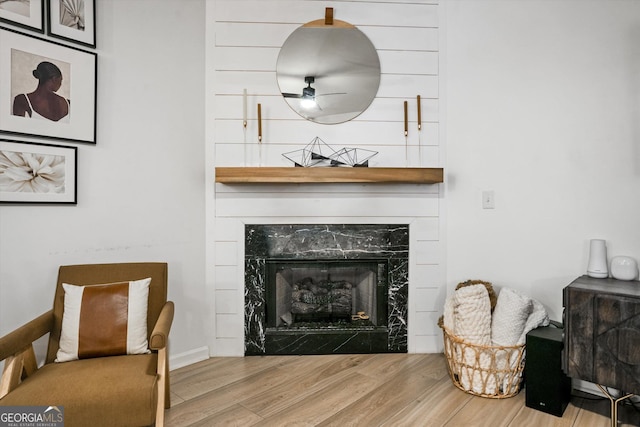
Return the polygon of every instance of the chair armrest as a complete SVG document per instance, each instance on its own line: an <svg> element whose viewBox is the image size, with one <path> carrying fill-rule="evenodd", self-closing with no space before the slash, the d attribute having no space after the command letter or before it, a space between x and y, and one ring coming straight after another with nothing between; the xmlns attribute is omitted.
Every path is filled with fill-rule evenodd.
<svg viewBox="0 0 640 427"><path fill-rule="evenodd" d="M174 315L174 303L171 301L167 301L163 307L149 339L149 348L152 350L159 350L167 346L168 338Z"/></svg>
<svg viewBox="0 0 640 427"><path fill-rule="evenodd" d="M39 338L51 331L53 324L53 309L30 321L6 335L0 338L0 361L21 351L22 351Z"/></svg>

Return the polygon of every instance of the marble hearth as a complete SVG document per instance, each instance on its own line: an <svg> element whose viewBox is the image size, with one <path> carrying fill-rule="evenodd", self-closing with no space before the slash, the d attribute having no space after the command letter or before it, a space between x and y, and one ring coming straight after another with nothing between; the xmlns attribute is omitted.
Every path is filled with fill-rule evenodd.
<svg viewBox="0 0 640 427"><path fill-rule="evenodd" d="M335 224L315 225L245 225L245 355L284 354L319 354L397 352L407 352L409 228L407 224ZM351 310L340 306L337 300L327 304L333 314L316 319L306 319L304 315L298 315L304 322L292 322L291 317L291 303L282 303L284 294L288 300L299 291L300 278L294 280L296 274L303 274L309 282L321 283L323 273L335 289L330 292L342 295L370 295L359 299L374 299L368 305L361 306L349 299L346 305L352 304ZM367 321L353 320L352 314L366 312ZM302 268L308 269L301 273L294 273Z"/></svg>

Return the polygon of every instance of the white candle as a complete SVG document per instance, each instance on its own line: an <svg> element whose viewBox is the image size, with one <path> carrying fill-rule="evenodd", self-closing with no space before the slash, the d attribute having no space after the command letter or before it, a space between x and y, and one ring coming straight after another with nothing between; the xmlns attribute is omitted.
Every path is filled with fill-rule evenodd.
<svg viewBox="0 0 640 427"><path fill-rule="evenodd" d="M258 103L257 105L258 121L258 140L260 144L262 141L262 120L261 107L261 103Z"/></svg>
<svg viewBox="0 0 640 427"><path fill-rule="evenodd" d="M421 126L422 122L421 117L421 96L419 95L417 95L417 114L418 126L417 124L418 130L421 130Z"/></svg>
<svg viewBox="0 0 640 427"><path fill-rule="evenodd" d="M247 88L243 89L243 127L247 127Z"/></svg>

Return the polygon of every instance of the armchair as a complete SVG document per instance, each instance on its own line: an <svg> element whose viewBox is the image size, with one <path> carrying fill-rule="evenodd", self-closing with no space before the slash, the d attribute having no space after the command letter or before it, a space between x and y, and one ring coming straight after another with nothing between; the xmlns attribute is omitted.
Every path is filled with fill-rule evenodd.
<svg viewBox="0 0 640 427"><path fill-rule="evenodd" d="M0 360L6 361L0 384L0 406L56 406L64 408L64 421L66 427L107 426L162 426L164 422L164 410L170 406L169 371L167 352L168 337L174 314L174 303L167 300L167 263L123 263L116 264L74 265L60 267L52 309L0 339ZM96 355L71 361L55 362L60 347L65 306L65 290L62 283L98 289L90 285L109 284L121 282L138 281L146 278L151 278L148 288L147 327L148 354L144 348L142 354ZM44 365L38 368L32 342L49 333L48 348ZM107 318L98 319L98 329L103 330L111 319ZM97 321L93 311L85 310L93 323Z"/></svg>

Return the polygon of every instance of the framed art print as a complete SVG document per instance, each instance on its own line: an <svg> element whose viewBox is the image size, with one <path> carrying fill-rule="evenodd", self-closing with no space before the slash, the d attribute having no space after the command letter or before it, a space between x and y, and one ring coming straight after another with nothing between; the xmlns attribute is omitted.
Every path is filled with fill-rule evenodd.
<svg viewBox="0 0 640 427"><path fill-rule="evenodd" d="M13 141L0 139L0 203L52 203L77 204L77 148L73 147L48 144Z"/></svg>
<svg viewBox="0 0 640 427"><path fill-rule="evenodd" d="M44 0L0 0L0 21L42 33L44 33Z"/></svg>
<svg viewBox="0 0 640 427"><path fill-rule="evenodd" d="M97 54L0 27L0 109L0 133L27 135L78 142L96 143L96 104Z"/></svg>
<svg viewBox="0 0 640 427"><path fill-rule="evenodd" d="M47 0L48 8L48 35L69 41L75 42L90 47L96 47L95 36L95 0Z"/></svg>

